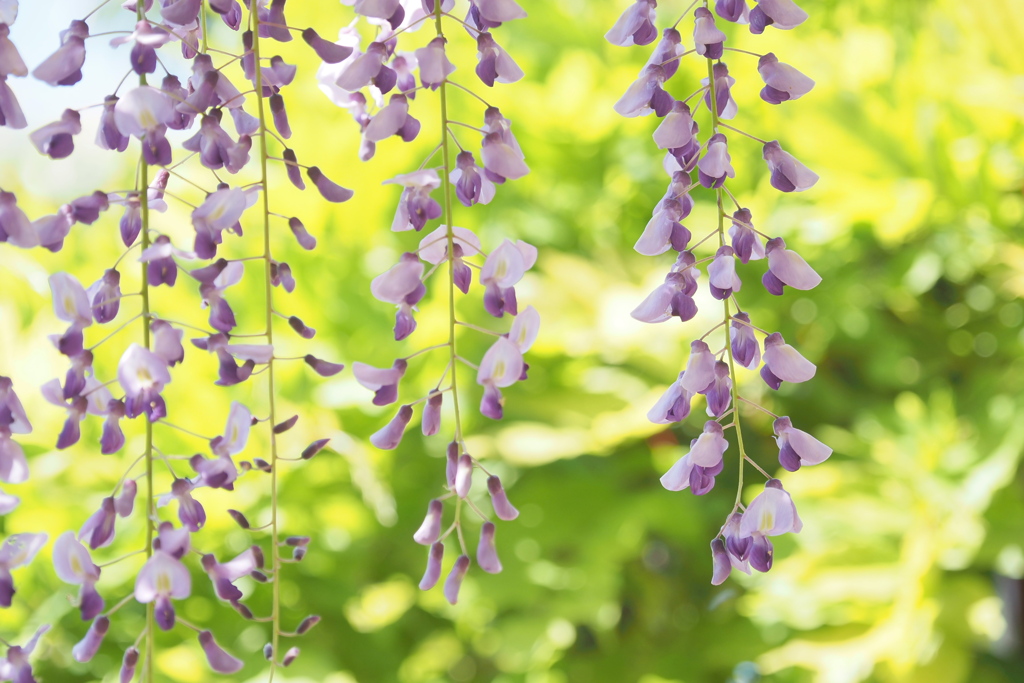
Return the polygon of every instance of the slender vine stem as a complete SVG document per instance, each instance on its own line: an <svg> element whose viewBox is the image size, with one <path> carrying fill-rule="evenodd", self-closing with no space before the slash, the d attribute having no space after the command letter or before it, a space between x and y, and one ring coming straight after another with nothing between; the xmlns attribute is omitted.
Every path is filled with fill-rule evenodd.
<svg viewBox="0 0 1024 683"><path fill-rule="evenodd" d="M258 13L253 9L249 11L252 28L254 60L257 66L254 70L260 136L260 162L263 208L263 234L264 248L263 252L265 281L265 334L268 344L273 346L273 315L270 234L270 208L268 180L268 162L269 158L266 134L268 130L263 91ZM273 572L272 585L272 609L271 613L272 631L271 642L273 653L270 662L269 683L273 683L278 661L279 640L281 636L280 603L280 572L281 562L279 536L278 497L278 454L276 436L273 427L276 423L274 358L270 358L266 368L269 406L269 418L271 497L271 564Z"/></svg>
<svg viewBox="0 0 1024 683"><path fill-rule="evenodd" d="M457 371L456 328L457 324L455 304L455 268L454 235L452 215L453 204L452 197L452 186L450 181L451 157L449 141L449 124L447 94L447 79L440 84L439 92L441 115L441 148L443 163L442 175L443 191L443 209L446 223L447 255L449 278L449 337L451 382L455 421L455 440L461 444L463 440L457 379ZM442 20L441 2L435 2L435 27L437 36L444 39ZM456 513L456 521L460 517Z"/></svg>
<svg viewBox="0 0 1024 683"><path fill-rule="evenodd" d="M728 362L731 384L731 397L735 412L733 417L739 453L739 461L736 498L733 509L738 508L742 502L745 463L748 459L745 451L738 407L739 400L738 391L738 383L728 325L732 319L730 301L728 297L724 301L724 318L721 324L725 327L726 341L725 346ZM720 126L724 126L719 119L717 108L717 96L714 71L714 59L707 59L709 106L712 122L712 134L717 134ZM725 214L723 205L724 193L723 188L716 188L716 199L718 210L718 233L720 246L725 246ZM704 7L708 8L708 1L704 0Z"/></svg>

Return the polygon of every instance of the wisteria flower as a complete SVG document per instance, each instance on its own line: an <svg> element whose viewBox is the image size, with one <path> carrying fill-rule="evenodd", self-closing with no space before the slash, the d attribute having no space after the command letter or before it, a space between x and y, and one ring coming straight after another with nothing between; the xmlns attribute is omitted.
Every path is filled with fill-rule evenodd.
<svg viewBox="0 0 1024 683"><path fill-rule="evenodd" d="M86 51L84 40L89 37L89 27L84 21L76 20L71 22L70 27L61 34L62 45L31 73L34 77L53 86L71 86L83 78L81 68L84 64Z"/></svg>
<svg viewBox="0 0 1024 683"><path fill-rule="evenodd" d="M709 288L713 297L719 300L724 300L732 296L734 292L740 291L742 283L736 272L735 267L736 258L733 248L727 245L722 245L717 251L712 263L708 266Z"/></svg>
<svg viewBox="0 0 1024 683"><path fill-rule="evenodd" d="M202 566L213 583L216 594L221 600L232 602L240 600L243 596L242 591L235 586L234 582L243 577L247 576L253 571L259 568L261 564L252 548L248 548L228 562L219 563L214 555L210 554L202 555Z"/></svg>
<svg viewBox="0 0 1024 683"><path fill-rule="evenodd" d="M625 117L630 118L649 115L653 112L658 116L665 116L671 111L675 101L662 87L667 78L665 70L661 65L652 65L646 67L638 79L633 82L614 107L615 111Z"/></svg>
<svg viewBox="0 0 1024 683"><path fill-rule="evenodd" d="M150 286L154 287L163 284L172 287L176 282L178 270L178 265L173 258L192 259L197 255L190 251L179 249L172 244L169 237L160 234L151 245L140 254L139 262L147 263L147 280Z"/></svg>
<svg viewBox="0 0 1024 683"><path fill-rule="evenodd" d="M506 311L512 315L517 315L518 309L514 286L521 280L525 273L533 267L537 258L537 249L521 240L514 242L507 239L488 255L480 273L480 281L486 288L484 298L485 309L492 315L501 318Z"/></svg>
<svg viewBox="0 0 1024 683"><path fill-rule="evenodd" d="M400 359L395 361L391 368L376 368L360 362L353 363L352 367L353 375L359 384L374 392L373 404L380 406L391 404L397 400L399 382L404 375L408 365L405 360Z"/></svg>
<svg viewBox="0 0 1024 683"><path fill-rule="evenodd" d="M702 434L690 442L690 450L671 467L660 479L663 487L671 491L679 491L690 487L694 495L704 495L714 487L715 476L723 470L723 456L728 447L728 443L724 438L722 426L714 421L707 421L704 426Z"/></svg>
<svg viewBox="0 0 1024 683"><path fill-rule="evenodd" d="M429 195L442 184L437 172L434 168L423 170L397 176L382 183L400 185L404 187L392 226L392 231L422 230L428 221L440 218L442 211L440 204Z"/></svg>
<svg viewBox="0 0 1024 683"><path fill-rule="evenodd" d="M513 83L523 78L524 72L509 55L493 38L489 32L485 31L477 35L478 57L478 64L476 68L476 73L483 83L491 88L495 82L504 83Z"/></svg>
<svg viewBox="0 0 1024 683"><path fill-rule="evenodd" d="M759 58L758 71L766 85L759 94L763 100L771 104L778 104L782 102L798 99L809 92L814 86L814 81L790 65L779 62L774 53L768 53Z"/></svg>
<svg viewBox="0 0 1024 683"><path fill-rule="evenodd" d="M11 570L28 565L46 542L48 537L45 533L18 533L8 537L0 548L0 607L10 607L15 590Z"/></svg>
<svg viewBox="0 0 1024 683"><path fill-rule="evenodd" d="M680 422L686 418L690 412L693 393L683 388L681 382L684 373L680 373L679 377L670 386L648 413L648 419L654 424L667 424Z"/></svg>
<svg viewBox="0 0 1024 683"><path fill-rule="evenodd" d="M747 313L741 311L734 314L730 326L729 337L733 356L737 363L749 369L754 370L759 366L761 357L760 346L757 340L754 329L750 326L750 319Z"/></svg>
<svg viewBox="0 0 1024 683"><path fill-rule="evenodd" d="M161 629L167 631L174 627L175 620L175 612L171 599L181 600L189 597L191 593L191 575L183 563L164 550L156 550L139 572L135 583L134 596L139 603L146 604L155 601L156 622Z"/></svg>
<svg viewBox="0 0 1024 683"><path fill-rule="evenodd" d="M774 238L769 240L765 248L769 268L761 280L770 293L777 295L783 294L784 284L799 290L811 290L823 281L819 274L796 252L786 248L785 241L781 238Z"/></svg>
<svg viewBox="0 0 1024 683"><path fill-rule="evenodd" d="M683 252L678 258L671 271L666 275L665 282L653 291L631 314L634 319L649 323L660 323L678 316L683 323L693 318L698 310L692 296L697 292L697 279L700 271L694 266L695 258L691 252Z"/></svg>
<svg viewBox="0 0 1024 683"><path fill-rule="evenodd" d="M719 188L723 186L727 178L735 178L735 172L731 164L731 157L728 151L728 145L726 137L722 133L717 133L708 140L706 154L697 162L699 183L706 188Z"/></svg>
<svg viewBox="0 0 1024 683"><path fill-rule="evenodd" d="M781 417L774 420L773 427L775 439L780 450L779 459L781 466L788 471L796 471L802 466L816 465L825 461L832 453L832 449L806 432L793 427L789 417Z"/></svg>
<svg viewBox="0 0 1024 683"><path fill-rule="evenodd" d="M656 26L656 9L657 4L655 0L636 0L620 17L612 28L606 33L605 38L611 43L618 46L645 45L649 44L655 40L658 34Z"/></svg>
<svg viewBox="0 0 1024 683"><path fill-rule="evenodd" d="M395 340L399 341L409 336L416 329L416 322L412 314L415 305L422 299L426 292L426 288L422 280L424 266L417 255L413 253L405 253L397 264L383 274L377 276L371 283L371 292L377 300L397 305L396 322L394 330Z"/></svg>
<svg viewBox="0 0 1024 683"><path fill-rule="evenodd" d="M500 389L508 387L520 380L523 372L523 355L518 345L506 338L501 337L488 349L480 363L476 382L484 387L480 410L482 414L493 419L502 419L504 401Z"/></svg>
<svg viewBox="0 0 1024 683"><path fill-rule="evenodd" d="M770 174L770 181L772 186L782 192L804 191L815 185L819 176L791 155L783 150L776 140L763 145L763 158L767 163Z"/></svg>
<svg viewBox="0 0 1024 683"><path fill-rule="evenodd" d="M777 332L767 336L764 342L764 366L761 371L761 376L772 389L778 389L782 381L797 383L807 381L816 374L816 366L805 358L794 348L785 342L781 334Z"/></svg>
<svg viewBox="0 0 1024 683"><path fill-rule="evenodd" d="M80 116L78 112L72 109L65 109L59 121L48 124L30 134L30 140L39 152L56 160L68 157L74 150L74 136L80 134L82 129Z"/></svg>
<svg viewBox="0 0 1024 683"><path fill-rule="evenodd" d="M694 11L695 25L693 37L696 53L706 58L714 60L722 57L724 48L723 44L727 37L716 25L714 17L706 7L699 7Z"/></svg>
<svg viewBox="0 0 1024 683"><path fill-rule="evenodd" d="M805 21L808 17L807 13L798 6L791 0L759 0L754 8L749 11L750 33L761 34L768 25L776 28L786 30L794 28Z"/></svg>
<svg viewBox="0 0 1024 683"><path fill-rule="evenodd" d="M96 590L95 585L100 577L100 569L93 561L87 548L75 538L74 532L66 531L55 541L53 549L53 562L56 573L64 582L81 586L78 601L82 619L86 621L93 619L102 612L105 604L103 599Z"/></svg>
<svg viewBox="0 0 1024 683"><path fill-rule="evenodd" d="M125 394L126 417L134 418L144 413L151 423L166 416L166 405L160 393L165 385L171 381L167 362L151 351L133 342L120 359L118 366L118 380Z"/></svg>

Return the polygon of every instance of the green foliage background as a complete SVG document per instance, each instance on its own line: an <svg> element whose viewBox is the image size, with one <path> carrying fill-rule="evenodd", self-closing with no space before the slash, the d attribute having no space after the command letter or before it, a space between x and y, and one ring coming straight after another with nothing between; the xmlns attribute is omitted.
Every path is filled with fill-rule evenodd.
<svg viewBox="0 0 1024 683"><path fill-rule="evenodd" d="M441 489L445 439L411 432L397 452L378 452L365 440L391 413L374 409L348 372L322 383L297 367L284 370L281 413L303 415L285 443L295 452L315 437L332 436L333 450L287 472L281 509L286 530L314 537L307 560L286 567L283 595L289 621L317 612L324 622L299 642L304 653L280 680L329 683L468 681L584 682L992 683L1024 680L1021 640L1024 515L1020 461L1024 440L1022 181L1024 177L1024 16L1015 0L803 1L812 18L796 32L732 33L734 46L776 53L819 84L807 98L776 108L759 101L754 57L729 55L742 129L782 143L823 177L811 192L781 197L769 187L757 145L734 140L735 192L765 232L783 235L825 278L817 289L776 299L758 290L762 264L743 269L741 300L759 326L779 330L820 367L816 380L767 396L753 374L742 390L836 448L827 464L782 477L806 524L801 535L780 540L773 572L712 587L708 542L729 510L735 463L705 499L663 491L656 480L699 429L699 417L667 432L646 422L645 413L685 360L688 344L712 319L644 327L627 314L660 279L669 263L638 256L630 249L666 184L650 136L654 120L621 120L611 109L649 53L609 46L602 37L626 2L523 0L531 18L506 25L497 37L527 72L527 81L485 93L511 119L534 173L503 188L491 206L456 211L456 224L478 229L487 245L511 235L538 245L541 259L518 293L543 316L542 337L530 355L530 381L509 391L506 421L469 420L470 446L504 481L523 516L497 529L504 574L471 573L457 608L415 588L426 554L410 540L429 498ZM422 92L413 106L425 129L414 145L386 140L371 163L358 163L356 126L317 90L311 54L300 41L279 48L301 71L288 100L298 157L358 192L341 208L293 190L278 172L270 197L279 212L299 215L321 241L317 252L301 253L281 222L275 248L294 268L300 288L275 300L319 330L310 350L325 357L383 365L416 347L390 341L391 311L368 295L368 283L415 240L388 230L398 191L380 182L417 166L437 142L436 96ZM51 449L63 417L34 388L65 370L44 336L61 328L50 310L46 273L67 268L88 285L119 255L115 211L92 227L76 226L61 255L0 248L0 372L12 376L37 428L27 441L33 479L8 491L24 497L21 508L1 522L4 532L76 529L140 450L137 431L121 456L98 455L99 421L87 422L82 443L63 453ZM55 623L40 652L40 679L71 683L114 680L122 649L141 628L140 609L122 610L99 657L84 666L70 660L70 647L84 631L50 565L48 547L32 567L16 571L16 605L0 615L4 637ZM34 218L85 190L130 186L132 169L89 147L89 119L73 159L49 163L4 131L0 180ZM265 411L262 379L226 391L212 386L214 363L191 348L169 391L172 419L206 435L220 431L231 398ZM211 626L229 649L253 656L238 681L264 681L258 654L268 629L242 621L215 599L199 574L182 616ZM266 510L266 483L253 474L235 497L206 496L210 523L196 540L238 552L251 542L222 509ZM211 681L196 644L177 631L161 639L160 668L165 681ZM11 34L24 52L56 45L55 31L90 2L47 3L53 26L26 18ZM351 19L348 7L321 0L289 3L289 22L331 35ZM259 273L231 292L243 329L260 329ZM96 40L85 75L101 96L123 72ZM156 298L166 315L201 322L198 299L185 284ZM765 468L777 469L768 419L744 413L755 457ZM425 304L415 340L424 346L445 335L444 300ZM104 570L103 592L111 603L130 590L135 559ZM97 362L101 377L111 377L120 349L139 334L138 323L119 335ZM471 84L472 40L454 32L456 79ZM403 388L424 391L443 368L428 355ZM168 429L157 434L164 452L186 454L204 446ZM188 235L187 206L160 217L162 231ZM138 548L142 527L127 527L105 560ZM712 228L713 207L704 195L688 225L696 233ZM453 95L462 120L477 126L483 115L473 100ZM675 78L676 96L686 96L700 76L698 63ZM466 330L462 355L478 359L487 341ZM467 320L484 319L475 300L459 306ZM664 0L658 10L667 18L688 3ZM248 600L258 614L267 610L265 589ZM284 353L306 351L283 329ZM254 438L246 455L257 457L266 444ZM56 118L62 102L32 126ZM126 299L122 320L138 309Z"/></svg>

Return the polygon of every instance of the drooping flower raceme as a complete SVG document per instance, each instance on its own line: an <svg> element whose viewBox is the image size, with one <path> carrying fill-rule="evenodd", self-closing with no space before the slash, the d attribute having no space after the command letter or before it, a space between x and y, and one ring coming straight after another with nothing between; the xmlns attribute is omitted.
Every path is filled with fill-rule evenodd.
<svg viewBox="0 0 1024 683"><path fill-rule="evenodd" d="M697 315L696 295L701 264L707 264L708 293L723 305L723 320L692 344L686 367L648 414L655 424L675 424L688 418L694 398L703 395L710 419L688 450L660 479L666 490L690 489L694 495L708 494L725 465L726 430L735 429L739 461L736 504L712 545L713 584L723 583L733 569L767 571L773 562L770 536L800 531L801 525L791 498L777 479L769 479L765 490L742 512L743 474L748 463L767 476L746 452L741 426L740 403L771 413L740 394L736 366L758 371L769 388L776 390L785 382L801 383L813 378L817 368L777 332L771 334L755 326L738 302L749 262L762 260L762 284L771 295L783 295L785 287L807 291L818 285L822 278L780 237L769 238L755 227L751 211L741 206L728 186L736 175L732 150L752 139L760 143L771 186L784 193L809 190L819 177L775 141L765 141L723 122L741 115L732 93L744 84L722 59L727 54L755 54L731 48L729 34L719 26L719 20L747 26L756 35L771 27L791 30L808 18L791 0L761 0L751 9L744 0L698 0L692 16L692 50L703 60L707 75L689 97L676 101L671 82L687 49L682 19L664 32L652 55L614 109L627 118L652 114L662 119L652 135L658 150L665 150L663 165L670 177L668 189L636 243L636 252L652 256L674 251L674 262L664 281L631 313L636 320L656 324L677 317L684 323ZM754 65L763 85L756 85L764 101L775 106L806 96L815 84L810 78L769 51ZM809 434L794 427L790 418L773 416L780 466L789 471L823 462L833 451ZM605 37L615 45L649 45L657 39L655 1L636 0ZM685 226L699 188L712 189L718 228ZM709 256L700 259L690 242L693 235L702 237L696 243L717 242ZM716 353L705 340L722 328L724 339ZM726 197L736 205L734 213L726 213ZM757 335L764 335L763 349Z"/></svg>
<svg viewBox="0 0 1024 683"><path fill-rule="evenodd" d="M380 368L357 362L353 368L356 381L374 393L373 404L383 406L398 402L399 384L412 358L435 349L446 349L447 361L436 384L426 395L400 405L392 418L369 439L381 449L397 448L422 403L421 430L426 437L443 432L445 403L451 406L455 432L448 445L445 479L448 496L467 501L481 488L473 488L475 471L489 475L487 486L496 518L507 521L518 516L499 480L467 451L463 409L467 387L459 385L464 365L474 370L481 391L480 414L495 420L503 418L507 390L527 376L525 354L538 336L539 316L533 307L519 305L516 288L537 260L537 248L520 240L496 240L488 254L481 236L453 221L454 201L466 207L490 203L500 184L526 176L530 169L509 121L496 106L485 105L477 121L463 122L453 119L454 97L475 75L486 87L518 81L525 75L498 40L496 31L503 23L527 16L515 0L471 0L465 19L452 15L455 3L450 0L395 0L388 2L354 1L354 11L375 27L375 39L365 45L354 27L343 29L337 43L325 45L315 33L306 39L325 62L319 73L322 88L334 102L350 111L364 137L360 157L368 161L383 145L396 145L426 135L414 111L436 90L440 106L441 127L437 150L417 169L384 182L402 187L391 230L423 232L415 252L410 244L394 266L372 280L371 292L380 302L396 306L394 339L405 340L417 330L418 306L441 276L441 295L449 301L448 338ZM453 525L442 534L443 500L434 498L413 540L428 547L427 568L419 587L426 590L440 582L446 537L455 529L460 551L444 583L444 596L454 605L471 564L471 551L464 541L462 512L469 509L484 517L475 559L484 572L501 571L495 543L496 527L476 504L456 504ZM459 319L455 311L456 291L472 295L475 269L482 310L496 318L513 318L505 333L492 332ZM495 339L476 365L457 352L459 327L473 328ZM478 58L475 68L451 61L452 37L466 29L474 40ZM413 49L399 51L422 25L433 24L432 35ZM481 133L475 147L454 131L459 126ZM445 25L457 28L448 36Z"/></svg>

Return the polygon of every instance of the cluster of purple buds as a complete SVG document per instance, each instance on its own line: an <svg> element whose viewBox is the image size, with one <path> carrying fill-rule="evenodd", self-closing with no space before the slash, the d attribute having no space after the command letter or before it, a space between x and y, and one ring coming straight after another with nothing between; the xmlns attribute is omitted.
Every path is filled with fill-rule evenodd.
<svg viewBox="0 0 1024 683"><path fill-rule="evenodd" d="M738 404L742 402L773 417L780 466L789 471L823 462L833 451L810 435L794 427L789 417L780 417L739 394L736 365L758 371L766 385L776 391L783 382L801 383L813 378L816 368L777 332L769 333L755 326L736 298L743 285L739 267L760 259L768 262L761 283L773 295L783 295L785 287L809 291L822 281L819 275L779 237L771 238L755 228L751 212L740 205L727 186L735 176L726 131L760 142L772 186L785 193L812 188L819 177L773 141L764 141L724 122L740 114L732 93L737 83L722 58L726 53L755 54L728 47L728 35L717 26L716 19L748 25L754 35L768 28L792 29L808 17L792 0L759 0L752 9L745 0L716 0L713 13L708 0L699 0L693 13L692 50L687 51L679 26L686 14L664 32L638 77L614 108L626 118L653 114L661 119L653 135L658 150L665 150L663 166L670 178L668 189L636 243L635 251L652 257L671 251L676 257L664 281L631 314L637 321L660 324L674 317L686 322L696 316L701 265L707 264L707 292L724 305L724 320L693 342L686 367L647 415L656 424L679 423L688 417L694 397L703 394L709 419L684 456L660 479L663 486L672 492L686 489L703 496L714 488L729 446L725 431L735 427L740 455L736 505L713 545L714 585L724 581L731 569L769 571L772 561L771 536L799 531L802 525L789 494L745 453ZM764 84L759 96L774 106L804 96L815 82L770 53L758 56L757 70ZM655 0L636 0L605 37L620 46L653 44L658 37ZM670 82L677 73L681 58L693 51L706 61L707 76L696 91L680 101L670 92ZM718 216L717 228L690 231L684 224L695 204L693 193L700 187L713 190ZM742 506L743 472L748 462L768 479L765 490L746 507ZM700 259L694 250L715 237L718 244L712 255ZM716 352L705 340L721 328L725 338ZM703 105L709 121L702 136L696 117ZM731 215L724 210L725 196L736 205ZM693 243L694 232L703 237Z"/></svg>
<svg viewBox="0 0 1024 683"><path fill-rule="evenodd" d="M454 532L461 549L444 584L445 597L454 605L471 561L463 532L462 510L470 508L483 520L475 559L484 571L496 573L502 570L495 546L495 525L471 498L474 470L484 472L495 517L511 521L519 514L507 499L502 483L467 451L463 432L458 367L471 367L482 390L480 413L494 420L504 417L504 391L528 376L524 356L538 336L539 316L531 306L520 309L515 289L537 260L537 249L522 241L504 240L488 253L476 233L451 221L455 201L467 208L493 200L497 186L530 173L522 150L512 131L511 121L464 84L456 83L460 68L449 59L445 23L469 33L477 45L476 77L486 86L517 81L525 75L492 33L504 23L527 16L515 0L471 0L465 17L453 16L454 0L349 0L356 13L376 28L375 38L365 45L355 22L342 30L336 43L328 43L314 33L304 36L325 62L318 74L321 87L334 103L350 111L362 134L360 157L367 161L392 136L407 142L425 134L410 106L428 91L438 93L442 126L436 150L415 170L384 182L402 187L391 230L423 232L417 248L401 255L396 264L373 280L370 291L378 301L396 306L394 339L405 340L416 331L418 306L427 294L431 277L441 268L448 280L440 286L449 301L448 341L426 347L382 369L358 362L353 365L355 380L374 393L373 403L381 407L399 401L399 384L413 358L432 350L447 348L447 363L436 386L427 395L401 405L393 419L369 438L381 449L397 449L415 414L415 407L422 404L421 428L425 437L440 433L445 395L449 393L455 423L447 454L444 495L429 502L427 516L413 540L429 547L427 570L419 587L426 590L439 583L446 538ZM513 317L507 332L496 332L456 319L455 290L470 295L475 271L484 310L495 318ZM493 336L493 343L477 364L458 354L456 330L462 326ZM451 96L464 91L484 103L481 121L472 125L450 118ZM434 26L433 36L416 49L401 52L399 43L428 22ZM444 500L455 498L455 519L443 530ZM475 132L480 135L478 151L469 148L465 137ZM469 133L457 137L455 126L464 127ZM430 164L440 152L441 166Z"/></svg>
<svg viewBox="0 0 1024 683"><path fill-rule="evenodd" d="M150 528L144 562L136 577L134 599L147 607L157 628L168 630L180 622L174 606L193 592L186 558L197 552L218 596L247 619L254 618L235 582L244 577L277 582L282 552L290 546L294 562L302 559L310 545L307 537L280 538L276 514L271 524L272 550L267 562L258 544L228 562L198 550L194 536L203 530L209 513L202 502L204 487L231 491L242 476L255 469L276 478L280 460L309 460L327 445L326 438L312 442L293 458L278 456L278 438L294 426L299 416L277 420L271 378L270 416L257 419L242 403L232 403L224 434L208 440L209 455L168 456L155 445L154 427L161 426L198 437L198 433L167 420L176 416L164 395L174 367L185 360L185 330L202 332L191 344L217 356L219 386L233 386L264 372L273 376L275 362L289 360L276 356L271 317L282 316L299 336L310 339L316 332L297 317L279 313L269 297L270 286L292 292L298 285L291 265L274 259L269 248L272 220L266 162L284 163L290 183L303 190L307 179L328 202L345 202L353 192L332 182L318 167L302 165L285 141L292 135L282 90L296 78L296 67L260 51L270 43L292 41L283 0L147 0L127 2L124 29L94 33L88 23L95 10L60 33L58 48L30 73L53 87L72 86L83 78L87 38L114 33L111 44L125 59L126 76L102 103L95 143L101 149L123 154L138 141L139 171L134 189L93 193L64 205L56 214L31 220L18 205L15 195L0 189L0 242L59 251L76 223L91 225L115 205L121 209L117 237L127 251L88 288L68 272L50 276L55 315L68 327L50 339L68 362L68 371L41 387L45 399L67 412L56 446L66 450L81 441L81 422L91 415L104 418L99 451L109 455L125 449L124 421L144 417L146 448L78 532L64 532L53 547L57 575L79 589L76 605L91 628L71 653L80 663L93 658L125 598L109 609L99 590L100 568L90 553L113 545L119 518L141 513ZM242 283L245 260L262 259L268 288L265 331L244 337L265 337L265 343L235 343L239 322L228 297ZM0 125L24 129L28 124L6 79L30 74L9 36L18 11L18 0L0 0ZM31 429L9 379L0 378L0 480L12 484L28 477L24 454L11 436ZM85 109L66 108L59 117L28 136L38 152L55 160L75 153ZM156 315L158 288L179 285L179 270L198 293L196 309L208 309L207 327ZM45 534L17 534L0 547L0 604L9 605L14 591L9 571L27 563L45 542ZM125 344L113 379L98 379L92 364L101 347L138 319L142 340ZM247 211L261 204L260 256L243 259L226 258L224 243L242 238ZM168 198L190 206L192 236L183 244L177 231L165 234L154 228L154 216L167 210ZM240 36L241 53L214 61L224 50L208 48L207 20L217 17ZM234 674L243 664L220 647L209 631L194 627L212 670ZM253 426L269 422L271 459L238 460ZM0 679L32 680L26 659L36 640L22 648L12 647L0 667ZM118 322L123 298L141 295L142 311L90 346L85 338L99 327ZM269 660L272 666L288 666L299 653L295 647L279 658L274 652L282 633L275 590ZM131 681L139 662L154 656L149 638L141 651L135 646L126 650L119 678ZM163 79L150 82L159 67L173 62L158 55L175 48L192 67L182 78L165 68ZM308 30L301 35L323 58L337 63L340 49ZM298 217L283 219L304 250L317 245ZM336 375L344 367L308 354L301 358L320 376ZM218 172L235 175L252 166L261 171L259 183L225 183ZM171 475L163 492L153 490L153 462L162 459ZM195 205L177 194L176 179L206 192ZM207 188L187 176L197 170L218 177L217 187ZM123 266L137 258L141 291L121 292L136 285ZM240 61L244 82L234 83L224 67ZM0 493L3 513L17 505L17 498ZM243 529L252 528L242 511L228 512ZM180 474L171 462L186 459L193 472ZM308 616L294 633L303 634L319 620ZM164 506L177 512L174 521L160 520ZM275 139L280 148L278 157L267 151Z"/></svg>

